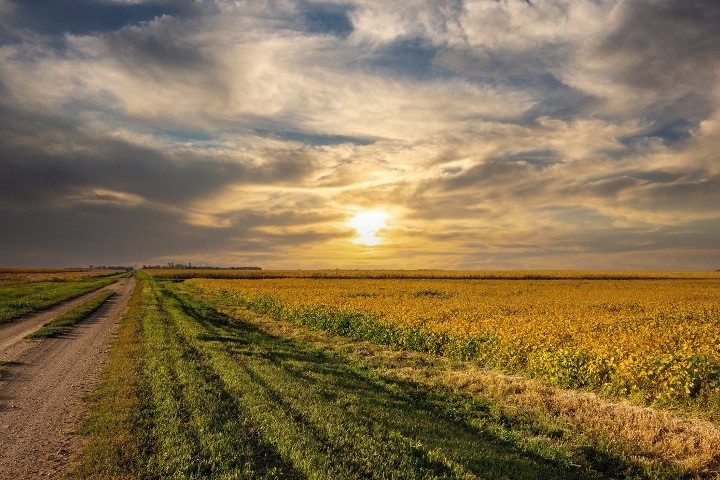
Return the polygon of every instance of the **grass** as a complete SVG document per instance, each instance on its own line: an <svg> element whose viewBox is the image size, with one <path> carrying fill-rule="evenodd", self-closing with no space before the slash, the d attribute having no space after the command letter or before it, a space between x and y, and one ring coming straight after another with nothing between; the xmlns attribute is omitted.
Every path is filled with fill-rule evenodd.
<svg viewBox="0 0 720 480"><path fill-rule="evenodd" d="M103 306L108 299L115 295L115 291L110 290L102 292L68 311L56 318L46 323L40 328L26 337L31 339L50 338L69 332L73 326L89 317Z"/></svg>
<svg viewBox="0 0 720 480"><path fill-rule="evenodd" d="M77 281L51 281L33 282L4 286L0 287L0 323L43 310L65 301L99 289L112 283L128 274L119 274L95 278L88 278Z"/></svg>
<svg viewBox="0 0 720 480"><path fill-rule="evenodd" d="M720 338L718 282L707 280L638 281L454 280L388 280L366 279L340 280L290 278L230 280L194 279L183 282L208 301L216 305L237 306L332 333L400 348L473 361L484 367L535 377L559 387L582 389L639 404L667 408L715 420L720 419L720 357L716 346Z"/></svg>
<svg viewBox="0 0 720 480"><path fill-rule="evenodd" d="M624 402L613 402L589 392L556 388L534 379L480 368L473 363L436 355L397 349L370 342L361 342L285 321L279 321L268 315L260 315L244 309L220 306L221 311L232 317L239 316L269 334L312 344L317 348L339 353L374 370L401 380L408 380L433 388L439 387L490 400L510 415L528 415L537 419L549 431L562 431L562 438L569 441L575 437L568 449L578 449L590 444L607 458L639 459L646 469L652 469L654 464L674 465L684 471L720 473L720 429L712 423L698 419L684 418L665 411L637 406Z"/></svg>
<svg viewBox="0 0 720 480"><path fill-rule="evenodd" d="M117 334L113 341L109 360L103 369L99 385L90 397L90 413L79 430L86 440L75 464L72 473L75 478L87 479L92 478L137 478L144 458L142 425L143 408L141 400L144 396L142 370L143 342L143 284L138 282L131 296L127 311L120 321Z"/></svg>
<svg viewBox="0 0 720 480"><path fill-rule="evenodd" d="M207 304L178 290L175 285L141 276L99 388L93 398L92 412L84 430L88 437L75 473L80 478L289 478L331 479L370 478L396 479L485 478L489 479L588 478L682 478L675 470L657 468L648 470L591 444L567 437L563 426L522 414L513 414L492 401L391 376L348 355L293 338L272 334L254 324L251 317L228 318Z"/></svg>
<svg viewBox="0 0 720 480"><path fill-rule="evenodd" d="M44 281L67 282L85 280L115 275L123 272L116 270L108 270L104 269L100 270L76 269L34 269L12 268L4 268L0 267L0 286L5 286Z"/></svg>

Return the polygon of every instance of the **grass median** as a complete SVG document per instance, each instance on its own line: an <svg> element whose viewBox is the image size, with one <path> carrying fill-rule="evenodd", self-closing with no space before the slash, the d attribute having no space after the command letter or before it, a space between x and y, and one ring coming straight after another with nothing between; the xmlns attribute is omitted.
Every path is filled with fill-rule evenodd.
<svg viewBox="0 0 720 480"><path fill-rule="evenodd" d="M77 281L30 282L14 285L0 286L0 323L12 320L19 317L41 311L68 300L102 288L128 275L127 273L99 277L93 277Z"/></svg>
<svg viewBox="0 0 720 480"><path fill-rule="evenodd" d="M45 324L40 328L26 337L30 339L52 338L61 335L70 331L73 326L89 317L103 306L111 297L115 295L115 292L111 290L106 290L75 307L65 313Z"/></svg>

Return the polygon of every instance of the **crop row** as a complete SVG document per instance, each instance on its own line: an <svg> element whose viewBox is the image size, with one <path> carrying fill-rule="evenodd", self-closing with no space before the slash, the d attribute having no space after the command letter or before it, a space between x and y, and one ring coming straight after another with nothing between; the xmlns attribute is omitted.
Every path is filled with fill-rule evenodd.
<svg viewBox="0 0 720 480"><path fill-rule="evenodd" d="M645 403L690 407L717 418L720 402L720 306L717 299L720 287L716 281L685 280L644 282L590 281L542 282L534 281L348 280L331 282L308 279L254 280L226 280L194 279L186 282L187 287L216 304L236 306L358 339L472 360L482 365L532 375L563 387L584 388Z"/></svg>

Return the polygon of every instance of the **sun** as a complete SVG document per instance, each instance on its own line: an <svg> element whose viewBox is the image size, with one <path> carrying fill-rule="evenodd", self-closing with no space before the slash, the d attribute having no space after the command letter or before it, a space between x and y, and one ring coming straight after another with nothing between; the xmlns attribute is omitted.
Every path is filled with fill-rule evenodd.
<svg viewBox="0 0 720 480"><path fill-rule="evenodd" d="M383 243L382 237L378 236L378 231L387 227L386 222L388 216L386 212L376 210L370 211L362 211L355 214L348 224L356 230L358 234L354 241L355 244L366 246L375 246Z"/></svg>

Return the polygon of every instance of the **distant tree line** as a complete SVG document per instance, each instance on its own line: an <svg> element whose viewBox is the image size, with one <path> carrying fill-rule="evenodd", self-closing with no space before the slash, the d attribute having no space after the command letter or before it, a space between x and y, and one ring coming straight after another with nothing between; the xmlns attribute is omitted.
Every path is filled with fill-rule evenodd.
<svg viewBox="0 0 720 480"><path fill-rule="evenodd" d="M214 266L192 265L189 261L187 264L168 262L167 264L147 265L142 266L143 269L192 269L215 270L262 270L262 268L258 266Z"/></svg>
<svg viewBox="0 0 720 480"><path fill-rule="evenodd" d="M132 266L112 265L96 265L90 264L88 267L89 270L121 270L130 271L135 269L136 268Z"/></svg>

